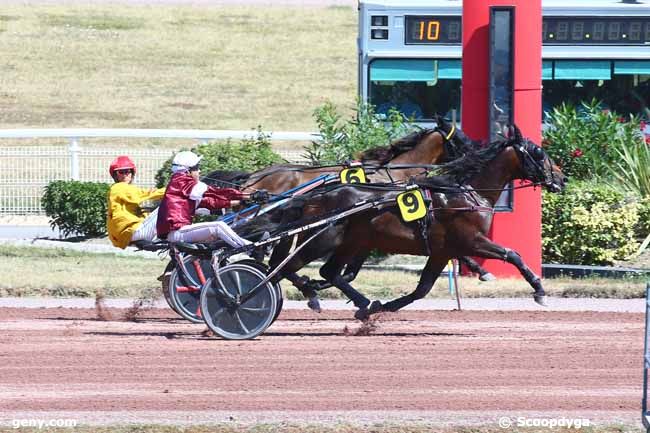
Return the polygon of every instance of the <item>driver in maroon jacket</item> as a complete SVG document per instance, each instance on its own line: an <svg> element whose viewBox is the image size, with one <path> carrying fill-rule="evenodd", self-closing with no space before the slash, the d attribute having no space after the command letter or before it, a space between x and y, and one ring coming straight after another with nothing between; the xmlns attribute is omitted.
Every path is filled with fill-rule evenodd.
<svg viewBox="0 0 650 433"><path fill-rule="evenodd" d="M211 210L231 207L239 205L241 200L250 199L250 195L231 188L218 188L205 184L199 180L199 164L202 157L188 151L183 151L175 155L172 164L173 173L159 208L156 228L158 237L173 242L213 242L221 239L230 245L236 248L251 244L248 240L241 237L224 222L216 221L192 224L192 219L198 208L206 208Z"/></svg>

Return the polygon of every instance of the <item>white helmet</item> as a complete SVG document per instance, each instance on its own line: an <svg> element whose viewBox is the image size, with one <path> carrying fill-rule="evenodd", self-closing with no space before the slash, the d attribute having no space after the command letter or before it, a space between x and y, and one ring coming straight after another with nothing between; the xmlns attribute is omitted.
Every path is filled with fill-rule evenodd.
<svg viewBox="0 0 650 433"><path fill-rule="evenodd" d="M181 151L175 155L172 161L172 171L174 172L187 170L198 165L202 158L202 157L190 151Z"/></svg>

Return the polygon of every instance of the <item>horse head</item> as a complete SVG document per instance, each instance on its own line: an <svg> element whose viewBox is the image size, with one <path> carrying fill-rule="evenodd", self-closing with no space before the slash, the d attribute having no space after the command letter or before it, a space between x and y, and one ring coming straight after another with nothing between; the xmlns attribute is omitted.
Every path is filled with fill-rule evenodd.
<svg viewBox="0 0 650 433"><path fill-rule="evenodd" d="M444 139L445 153L445 161L450 161L461 157L467 153L468 151L477 147L477 143L472 140L463 133L463 131L458 128L453 124L448 122L443 116L437 114L433 117L437 125L437 129Z"/></svg>
<svg viewBox="0 0 650 433"><path fill-rule="evenodd" d="M558 166L553 161L543 148L536 145L531 141L524 137L519 129L515 124L509 127L509 141L518 156L524 178L534 183L538 183L543 185L551 192L557 193L564 190L567 179Z"/></svg>

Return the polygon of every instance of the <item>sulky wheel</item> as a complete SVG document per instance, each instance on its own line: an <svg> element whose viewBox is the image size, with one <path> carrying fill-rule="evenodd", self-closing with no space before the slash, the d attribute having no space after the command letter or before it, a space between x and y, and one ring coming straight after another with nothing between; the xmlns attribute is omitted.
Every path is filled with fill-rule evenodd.
<svg viewBox="0 0 650 433"><path fill-rule="evenodd" d="M212 277L214 273L209 259L190 256L184 256L183 262L187 271L187 275L181 270L179 266L176 266L171 275L169 286L169 297L175 311L184 318L194 323L203 323L203 318L201 313L200 304L201 289L208 278Z"/></svg>
<svg viewBox="0 0 650 433"><path fill-rule="evenodd" d="M167 276L168 272L170 275L174 268L174 262L170 261L166 267L163 273L162 280L161 278L162 293L166 301L169 306L173 311L177 312L171 300L171 296L169 288L171 275Z"/></svg>
<svg viewBox="0 0 650 433"><path fill-rule="evenodd" d="M212 279L201 295L201 306L207 326L215 333L226 339L249 339L254 338L260 334L273 322L278 312L278 286L268 282L255 289L266 277L266 272L257 264L252 264L247 260L230 264L219 269L218 276Z"/></svg>
<svg viewBox="0 0 650 433"><path fill-rule="evenodd" d="M272 324L276 320L280 313L282 309L283 303L283 296L279 282L274 285L278 301L277 304L276 313L273 319ZM264 273L265 275L268 274L268 267L266 264L259 262L255 260L250 260L246 259L238 262L237 263L250 265L255 267Z"/></svg>

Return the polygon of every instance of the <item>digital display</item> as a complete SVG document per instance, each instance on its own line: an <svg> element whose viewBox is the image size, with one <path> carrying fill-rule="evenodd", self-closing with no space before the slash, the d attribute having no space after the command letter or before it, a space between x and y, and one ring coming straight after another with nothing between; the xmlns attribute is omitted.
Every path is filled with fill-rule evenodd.
<svg viewBox="0 0 650 433"><path fill-rule="evenodd" d="M461 16L405 16L405 44L459 44L462 42L461 37Z"/></svg>
<svg viewBox="0 0 650 433"><path fill-rule="evenodd" d="M650 45L650 17L587 17L574 16L570 17L543 17L542 42L545 45L563 44L578 45L600 45L604 44L621 45ZM405 16L405 44L462 44L462 16Z"/></svg>
<svg viewBox="0 0 650 433"><path fill-rule="evenodd" d="M544 44L591 44L598 45L602 44L637 45L650 44L650 17L623 17L619 18L599 17L577 17L544 17L543 22L542 40Z"/></svg>

